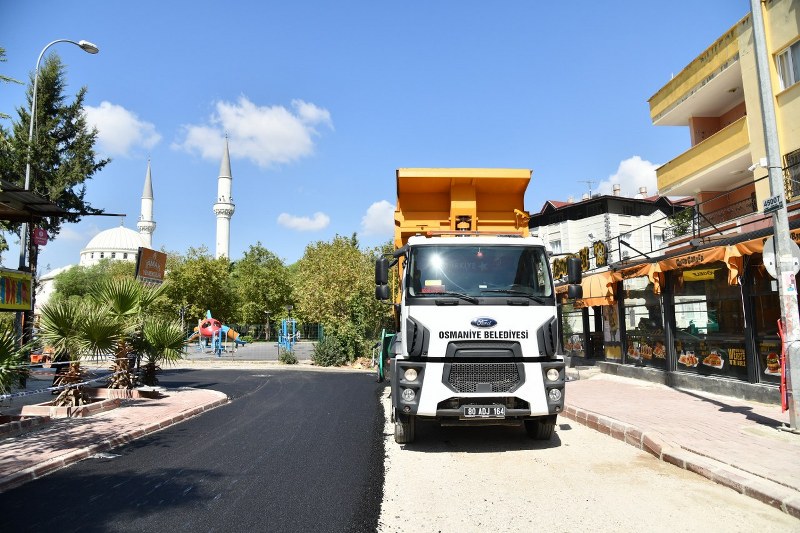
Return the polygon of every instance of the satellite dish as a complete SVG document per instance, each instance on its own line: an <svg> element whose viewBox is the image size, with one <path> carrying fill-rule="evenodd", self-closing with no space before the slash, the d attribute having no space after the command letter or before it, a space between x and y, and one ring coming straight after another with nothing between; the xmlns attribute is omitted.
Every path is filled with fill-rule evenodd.
<svg viewBox="0 0 800 533"><path fill-rule="evenodd" d="M764 243L763 254L763 262L767 271L772 277L777 279L777 274L775 250L773 237L769 237ZM791 239L789 248L790 248L792 254L793 264L792 268L795 275L800 271L800 247Z"/></svg>

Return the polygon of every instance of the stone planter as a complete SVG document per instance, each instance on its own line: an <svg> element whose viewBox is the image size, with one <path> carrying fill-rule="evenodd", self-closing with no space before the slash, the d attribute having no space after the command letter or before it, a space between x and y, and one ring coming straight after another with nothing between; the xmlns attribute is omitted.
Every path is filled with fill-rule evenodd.
<svg viewBox="0 0 800 533"><path fill-rule="evenodd" d="M0 438L12 437L33 429L47 423L51 420L49 416L34 416L12 415L0 415Z"/></svg>
<svg viewBox="0 0 800 533"><path fill-rule="evenodd" d="M51 402L39 404L22 406L21 416L47 416L52 418L84 417L119 407L122 400L118 398L109 398L80 406L60 407L53 406Z"/></svg>
<svg viewBox="0 0 800 533"><path fill-rule="evenodd" d="M160 397L160 392L158 389L150 388L128 389L98 388L90 388L84 387L84 391L91 399L109 399L113 398L126 399L151 399Z"/></svg>

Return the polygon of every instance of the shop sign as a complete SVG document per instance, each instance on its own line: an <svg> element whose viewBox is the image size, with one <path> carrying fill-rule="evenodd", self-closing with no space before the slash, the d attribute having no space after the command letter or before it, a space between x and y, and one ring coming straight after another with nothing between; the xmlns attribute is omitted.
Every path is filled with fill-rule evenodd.
<svg viewBox="0 0 800 533"><path fill-rule="evenodd" d="M706 269L684 270L682 274L684 281L699 281L712 280L715 278L715 274L716 268L712 269Z"/></svg>
<svg viewBox="0 0 800 533"><path fill-rule="evenodd" d="M167 255L161 252L142 247L140 247L137 259L136 272L136 276L139 280L152 283L162 283L164 278Z"/></svg>
<svg viewBox="0 0 800 533"><path fill-rule="evenodd" d="M593 245L593 250L595 258L595 265L597 268L607 266L607 249L605 243L601 241L596 241Z"/></svg>

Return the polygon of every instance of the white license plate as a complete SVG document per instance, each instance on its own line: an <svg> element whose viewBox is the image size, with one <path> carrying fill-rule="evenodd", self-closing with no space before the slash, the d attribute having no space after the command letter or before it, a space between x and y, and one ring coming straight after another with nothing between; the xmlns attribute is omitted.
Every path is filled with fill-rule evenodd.
<svg viewBox="0 0 800 533"><path fill-rule="evenodd" d="M461 414L460 418L465 419L472 419L476 418L480 419L484 418L489 419L501 419L505 418L505 406L501 405L465 405L461 407Z"/></svg>

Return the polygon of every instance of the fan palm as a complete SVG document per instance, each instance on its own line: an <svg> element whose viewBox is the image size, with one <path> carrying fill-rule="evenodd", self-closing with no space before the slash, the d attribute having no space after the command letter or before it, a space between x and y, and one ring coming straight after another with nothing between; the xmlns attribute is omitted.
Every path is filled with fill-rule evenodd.
<svg viewBox="0 0 800 533"><path fill-rule="evenodd" d="M182 353L185 343L183 331L179 322L159 317L154 317L146 319L143 326L143 337L145 348L144 354L146 361L142 378L143 383L147 385L153 385L157 384L156 372L160 370L160 364L167 363L172 363L182 358Z"/></svg>
<svg viewBox="0 0 800 533"><path fill-rule="evenodd" d="M77 388L77 384L82 381L82 373L80 367L80 358L84 351L92 350L92 343L85 335L85 317L90 313L89 306L73 299L45 305L42 310L40 321L41 337L44 343L53 347L54 351L54 361L59 362L69 361L69 366L67 371L58 375L53 384L66 387L54 401L53 405L80 405L89 401L82 391Z"/></svg>
<svg viewBox="0 0 800 533"><path fill-rule="evenodd" d="M17 340L13 327L7 327L0 331L0 393L5 394L9 392L13 386L27 378L28 374L28 367L26 366L27 356L30 350L26 347L20 348L17 344Z"/></svg>

